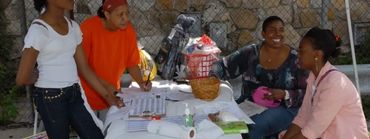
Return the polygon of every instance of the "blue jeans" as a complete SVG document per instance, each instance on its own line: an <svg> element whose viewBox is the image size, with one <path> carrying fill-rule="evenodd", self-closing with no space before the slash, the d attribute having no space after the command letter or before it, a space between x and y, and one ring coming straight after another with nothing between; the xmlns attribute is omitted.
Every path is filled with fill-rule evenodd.
<svg viewBox="0 0 370 139"><path fill-rule="evenodd" d="M77 84L64 88L35 88L33 95L34 102L41 117L48 135L49 139L69 139L69 131L70 125L75 130L81 139L103 139L104 137L100 129L96 125L91 116L84 105L84 102L81 96L80 86Z"/></svg>
<svg viewBox="0 0 370 139"><path fill-rule="evenodd" d="M260 114L255 115L250 118L256 123L248 126L249 128L249 138L252 139L265 139L263 138L271 139L275 139L276 137L275 135L282 131L287 129L297 114L299 108L287 108L283 106L280 106L276 108L270 108Z"/></svg>

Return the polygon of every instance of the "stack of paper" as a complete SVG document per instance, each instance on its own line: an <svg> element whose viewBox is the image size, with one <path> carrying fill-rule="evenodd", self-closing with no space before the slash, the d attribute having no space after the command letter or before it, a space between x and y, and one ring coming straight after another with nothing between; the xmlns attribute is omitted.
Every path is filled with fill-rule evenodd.
<svg viewBox="0 0 370 139"><path fill-rule="evenodd" d="M132 99L132 103L131 106L133 106L129 113L129 117L144 117L156 115L164 116L166 113L166 102L165 98L160 96L161 95L158 95L154 97L144 97L136 98Z"/></svg>

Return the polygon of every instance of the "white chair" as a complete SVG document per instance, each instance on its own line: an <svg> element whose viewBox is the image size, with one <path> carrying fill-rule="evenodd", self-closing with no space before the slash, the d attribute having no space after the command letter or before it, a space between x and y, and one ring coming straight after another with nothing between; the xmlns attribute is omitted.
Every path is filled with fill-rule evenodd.
<svg viewBox="0 0 370 139"><path fill-rule="evenodd" d="M32 107L33 107L34 119L33 135L35 135L39 132L40 132L43 127L42 121L40 120L39 119L39 113L38 113L35 105L33 99L31 99ZM29 85L27 87L26 85L26 90L27 96L31 96L28 94L32 94L32 87L33 86Z"/></svg>
<svg viewBox="0 0 370 139"><path fill-rule="evenodd" d="M38 123L38 113L35 107L34 110L34 123L33 134L34 136L37 132L38 126L37 127Z"/></svg>

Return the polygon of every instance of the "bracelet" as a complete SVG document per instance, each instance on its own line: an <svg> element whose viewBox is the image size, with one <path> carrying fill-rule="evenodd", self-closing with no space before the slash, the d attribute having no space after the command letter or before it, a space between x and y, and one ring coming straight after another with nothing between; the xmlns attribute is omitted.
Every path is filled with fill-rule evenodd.
<svg viewBox="0 0 370 139"><path fill-rule="evenodd" d="M285 95L284 100L286 100L290 99L290 95L288 91L289 90L283 90L285 91Z"/></svg>

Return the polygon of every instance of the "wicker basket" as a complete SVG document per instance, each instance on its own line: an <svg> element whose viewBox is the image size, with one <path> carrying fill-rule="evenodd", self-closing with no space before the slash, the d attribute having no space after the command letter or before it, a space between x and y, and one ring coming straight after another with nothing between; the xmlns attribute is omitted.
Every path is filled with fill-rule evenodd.
<svg viewBox="0 0 370 139"><path fill-rule="evenodd" d="M210 101L216 98L219 94L220 80L214 77L209 77L205 78L201 78L195 79L190 80L190 84L192 89L193 95L194 93L195 98L198 98L202 100Z"/></svg>

